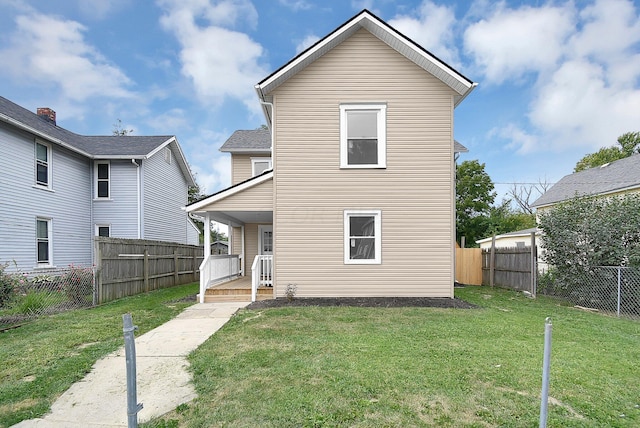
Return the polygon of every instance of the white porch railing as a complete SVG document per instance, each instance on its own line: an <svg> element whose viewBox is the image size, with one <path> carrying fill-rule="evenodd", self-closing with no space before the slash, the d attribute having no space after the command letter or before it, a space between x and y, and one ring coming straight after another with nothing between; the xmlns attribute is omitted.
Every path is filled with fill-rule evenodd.
<svg viewBox="0 0 640 428"><path fill-rule="evenodd" d="M252 266L252 287L251 302L256 302L257 290L260 285L269 286L273 285L272 279L273 265L273 255L257 255L254 259Z"/></svg>
<svg viewBox="0 0 640 428"><path fill-rule="evenodd" d="M239 277L241 265L241 257L238 255L212 255L205 259L200 266L200 302L204 303L205 292L212 285Z"/></svg>

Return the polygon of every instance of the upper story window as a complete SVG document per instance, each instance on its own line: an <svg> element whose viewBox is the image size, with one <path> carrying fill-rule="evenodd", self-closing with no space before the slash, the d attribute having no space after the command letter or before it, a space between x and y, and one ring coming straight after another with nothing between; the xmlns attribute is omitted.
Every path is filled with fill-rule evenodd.
<svg viewBox="0 0 640 428"><path fill-rule="evenodd" d="M341 104L340 109L340 137L341 159L341 168L386 168L386 104Z"/></svg>
<svg viewBox="0 0 640 428"><path fill-rule="evenodd" d="M38 265L50 265L52 258L51 231L51 219L41 218L36 218L36 237L37 261Z"/></svg>
<svg viewBox="0 0 640 428"><path fill-rule="evenodd" d="M381 210L366 211L358 210L345 210L344 215L344 264L381 264Z"/></svg>
<svg viewBox="0 0 640 428"><path fill-rule="evenodd" d="M96 175L95 192L96 198L103 198L108 199L110 196L110 163L106 161L95 162L95 177Z"/></svg>
<svg viewBox="0 0 640 428"><path fill-rule="evenodd" d="M51 188L51 146L40 142L35 142L35 171L36 185L48 188Z"/></svg>
<svg viewBox="0 0 640 428"><path fill-rule="evenodd" d="M261 174L267 170L272 169L272 159L269 157L262 157L258 158L251 158L252 168L252 176L256 176Z"/></svg>

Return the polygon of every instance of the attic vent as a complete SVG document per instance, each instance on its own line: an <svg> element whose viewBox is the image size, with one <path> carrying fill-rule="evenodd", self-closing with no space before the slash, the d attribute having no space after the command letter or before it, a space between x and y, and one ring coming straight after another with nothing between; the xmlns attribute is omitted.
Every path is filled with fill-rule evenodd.
<svg viewBox="0 0 640 428"><path fill-rule="evenodd" d="M601 164L600 168L604 168L610 165L610 163L606 163L602 165Z"/></svg>
<svg viewBox="0 0 640 428"><path fill-rule="evenodd" d="M171 155L171 151L169 148L165 148L164 153L164 159L166 163L171 164L171 160L172 156Z"/></svg>

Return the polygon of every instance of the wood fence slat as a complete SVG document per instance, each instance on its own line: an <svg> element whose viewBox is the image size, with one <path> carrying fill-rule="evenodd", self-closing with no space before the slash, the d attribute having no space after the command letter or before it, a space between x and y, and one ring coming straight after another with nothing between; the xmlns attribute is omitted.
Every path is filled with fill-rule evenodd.
<svg viewBox="0 0 640 428"><path fill-rule="evenodd" d="M97 303L103 303L123 297L197 281L199 274L199 266L203 258L203 247L158 241L95 237L95 264L97 268Z"/></svg>

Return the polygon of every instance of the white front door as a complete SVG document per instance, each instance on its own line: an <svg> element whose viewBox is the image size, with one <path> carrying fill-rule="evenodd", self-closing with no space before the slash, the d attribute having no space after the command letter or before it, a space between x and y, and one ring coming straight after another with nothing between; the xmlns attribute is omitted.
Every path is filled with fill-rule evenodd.
<svg viewBox="0 0 640 428"><path fill-rule="evenodd" d="M272 225L259 225L259 241L258 245L259 251L259 255L273 255L273 229Z"/></svg>

